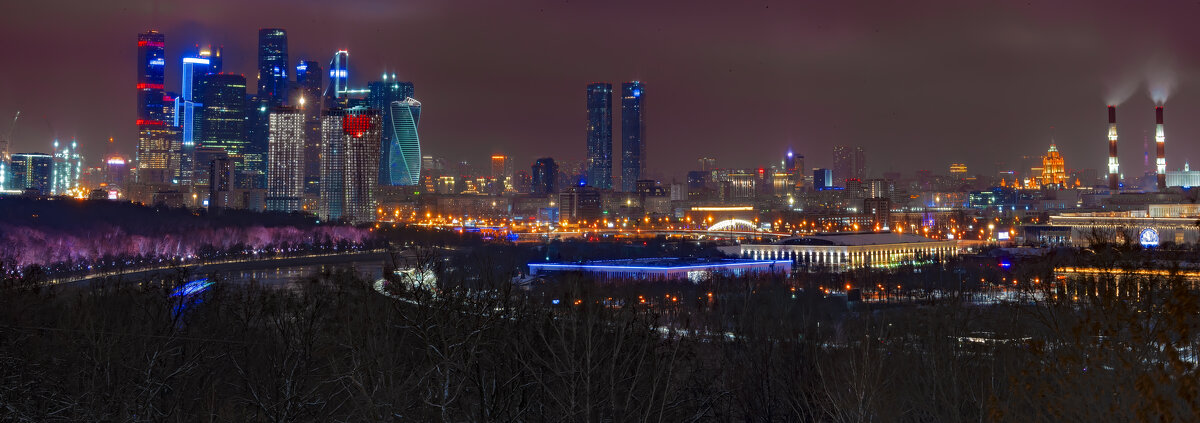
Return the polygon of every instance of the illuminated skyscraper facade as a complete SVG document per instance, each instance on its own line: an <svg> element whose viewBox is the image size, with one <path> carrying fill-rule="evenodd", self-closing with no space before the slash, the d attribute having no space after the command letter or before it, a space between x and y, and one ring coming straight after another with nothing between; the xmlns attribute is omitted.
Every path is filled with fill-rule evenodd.
<svg viewBox="0 0 1200 423"><path fill-rule="evenodd" d="M646 167L645 124L643 107L644 101L644 86L639 80L622 84L622 99L621 132L622 145L621 190L625 192L633 192L636 187L636 182L644 177Z"/></svg>
<svg viewBox="0 0 1200 423"><path fill-rule="evenodd" d="M246 81L242 75L224 73L206 75L202 80L202 91L203 117L201 126L199 146L209 148L223 148L235 162L239 162L248 144L245 129Z"/></svg>
<svg viewBox="0 0 1200 423"><path fill-rule="evenodd" d="M185 56L182 60L182 69L181 94L176 98L175 107L175 113L173 125L179 128L181 135L179 158L179 172L177 176L181 185L191 185L194 180L193 173L197 170L194 161L194 154L199 132L201 127L202 105L199 101L201 80L207 75L218 71L214 65L213 57L219 57L219 49L214 56L208 49L189 56Z"/></svg>
<svg viewBox="0 0 1200 423"><path fill-rule="evenodd" d="M79 154L77 142L73 140L70 144L61 146L56 139L53 144L54 148L54 153L52 171L51 193L55 195L67 195L70 191L79 187L79 180L82 173L82 169L83 157Z"/></svg>
<svg viewBox="0 0 1200 423"><path fill-rule="evenodd" d="M138 180L144 183L166 183L170 181L170 148L172 131L167 127L163 114L164 75L165 63L165 35L154 30L138 34L137 77L137 108L138 144L137 148Z"/></svg>
<svg viewBox="0 0 1200 423"><path fill-rule="evenodd" d="M420 184L421 166L421 152L418 134L415 110L419 111L422 103L410 97L402 101L393 101L389 106L386 116L385 131L389 140L386 155L382 159L386 164L386 170L379 173L386 174L390 179L382 184L394 186L414 186Z"/></svg>
<svg viewBox="0 0 1200 423"><path fill-rule="evenodd" d="M410 128L395 128L394 124L402 122L405 118L401 116L392 117L393 110L391 106L393 102L405 101L414 95L414 85L410 82L397 80L394 74L390 77L385 73L380 81L373 81L368 83L367 101L368 107L382 111L384 122L383 133L381 143L381 161L379 165L379 180L381 185L414 185L416 180L404 175L394 173L404 171L395 167L396 160L393 151L393 146L397 141L395 137L398 131L406 131ZM417 115L410 110L413 122L412 133L415 137ZM415 102L418 111L420 102Z"/></svg>
<svg viewBox="0 0 1200 423"><path fill-rule="evenodd" d="M365 108L350 109L332 109L325 112L322 121L321 190L318 214L322 220L345 220L351 222L366 222L375 220L376 214L375 190L377 184L382 118L378 111Z"/></svg>
<svg viewBox="0 0 1200 423"><path fill-rule="evenodd" d="M258 84L257 93L260 99L266 101L269 108L279 106L285 103L288 89L288 43L286 30L278 28L265 28L258 31Z"/></svg>
<svg viewBox="0 0 1200 423"><path fill-rule="evenodd" d="M297 108L303 110L305 117L305 167L304 171L305 193L314 195L320 193L320 165L321 135L322 91L323 71L318 61L301 61L296 68L296 82L299 89L299 96L294 103Z"/></svg>
<svg viewBox="0 0 1200 423"><path fill-rule="evenodd" d="M301 110L280 105L269 114L269 145L266 208L271 211L292 212L300 210L303 196L305 160L304 152L305 142L305 113Z"/></svg>
<svg viewBox="0 0 1200 423"><path fill-rule="evenodd" d="M612 189L612 85L608 83L592 83L587 86L586 108L587 112L587 185L604 189Z"/></svg>
<svg viewBox="0 0 1200 423"><path fill-rule="evenodd" d="M19 153L12 154L9 164L11 179L6 188L12 190L32 190L41 195L47 195L51 193L52 186L53 160L52 156L42 153Z"/></svg>
<svg viewBox="0 0 1200 423"><path fill-rule="evenodd" d="M341 50L336 52L329 64L329 84L324 94L325 99L325 103L324 107L328 109L343 106L346 99L344 93L348 88L348 51Z"/></svg>

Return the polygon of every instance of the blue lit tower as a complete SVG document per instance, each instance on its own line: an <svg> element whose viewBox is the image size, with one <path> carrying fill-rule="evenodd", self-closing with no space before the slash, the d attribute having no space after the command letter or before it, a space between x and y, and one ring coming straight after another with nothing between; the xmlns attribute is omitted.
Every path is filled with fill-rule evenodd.
<svg viewBox="0 0 1200 423"><path fill-rule="evenodd" d="M589 186L605 189L612 189L612 85L608 83L592 83L587 86L587 182Z"/></svg>
<svg viewBox="0 0 1200 423"><path fill-rule="evenodd" d="M389 81L389 75L385 73L380 81L373 81L368 83L367 106L383 112L384 125L381 143L381 161L379 167L379 184L384 185L416 185L416 179L412 179L405 175L392 175L393 172L404 172L404 170L395 168L397 161L393 160L392 147L396 140L394 135L399 131L408 131L408 128L392 128L393 123L403 122L407 119L412 120L413 124L411 131L413 138L412 142L415 143L416 125L419 114L419 102L415 102L415 109L408 111L409 117L391 117L393 103L413 98L414 88L412 82L398 81L393 73Z"/></svg>
<svg viewBox="0 0 1200 423"><path fill-rule="evenodd" d="M646 171L646 147L644 142L645 130L644 112L642 108L644 100L644 88L642 83L638 81L622 83L622 113L621 118L622 156L622 178L621 187L623 192L633 192L636 187L636 181L643 178Z"/></svg>
<svg viewBox="0 0 1200 423"><path fill-rule="evenodd" d="M265 28L258 31L258 84L257 93L259 97L267 102L269 107L276 107L281 105L286 101L288 78L288 44L286 30L278 28Z"/></svg>
<svg viewBox="0 0 1200 423"><path fill-rule="evenodd" d="M296 107L302 110L305 116L304 177L304 189L306 194L320 194L320 167L322 90L323 72L319 62L313 61L300 61L296 68L296 84L300 91L299 98L295 100Z"/></svg>
<svg viewBox="0 0 1200 423"><path fill-rule="evenodd" d="M330 79L328 87L324 95L326 101L325 108L332 108L337 107L345 102L345 91L347 90L348 78L348 51L344 50L338 50L330 61L329 70L329 75Z"/></svg>
<svg viewBox="0 0 1200 423"><path fill-rule="evenodd" d="M163 111L165 55L164 49L165 37L162 33L153 30L138 34L137 75L137 117L136 122L138 129L137 164L139 181L146 183L167 183L170 179L170 153L172 130L167 127Z"/></svg>
<svg viewBox="0 0 1200 423"><path fill-rule="evenodd" d="M215 56L209 50L202 50L182 58L182 70L181 93L176 99L174 120L173 125L180 128L182 133L180 159L180 184L189 185L193 182L194 162L194 153L200 127L202 112L200 99L200 82L207 74L218 72L214 65L213 57L219 58L219 49Z"/></svg>
<svg viewBox="0 0 1200 423"><path fill-rule="evenodd" d="M386 114L385 131L390 133L390 143L387 147L386 154L383 158L386 165L386 173L390 178L387 182L381 181L380 185L405 186L414 186L420 184L421 166L421 153L417 127L416 116L421 107L421 102L409 97L402 101L395 101L390 104Z"/></svg>

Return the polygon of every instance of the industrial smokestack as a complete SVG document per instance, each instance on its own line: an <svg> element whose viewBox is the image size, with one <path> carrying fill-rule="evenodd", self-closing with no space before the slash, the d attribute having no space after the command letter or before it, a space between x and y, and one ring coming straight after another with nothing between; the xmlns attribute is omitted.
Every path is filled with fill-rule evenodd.
<svg viewBox="0 0 1200 423"><path fill-rule="evenodd" d="M1119 165L1117 151L1117 139L1118 141L1116 122L1116 105L1108 105L1108 116L1109 128L1108 132L1109 146L1108 173L1108 184L1110 191L1117 191L1119 188Z"/></svg>
<svg viewBox="0 0 1200 423"><path fill-rule="evenodd" d="M1166 174L1165 145L1165 138L1163 120L1163 106L1156 106L1156 145L1157 149L1156 162L1157 185L1160 190L1166 188L1166 182L1165 178Z"/></svg>

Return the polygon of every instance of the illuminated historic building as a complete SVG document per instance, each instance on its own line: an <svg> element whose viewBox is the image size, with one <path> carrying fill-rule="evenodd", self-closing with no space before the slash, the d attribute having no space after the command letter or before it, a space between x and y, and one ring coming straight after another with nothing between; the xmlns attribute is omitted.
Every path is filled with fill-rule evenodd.
<svg viewBox="0 0 1200 423"><path fill-rule="evenodd" d="M1064 159L1053 142L1047 152L1042 158L1042 166L1040 178L1040 186L1045 187L1065 188L1066 184L1066 175Z"/></svg>

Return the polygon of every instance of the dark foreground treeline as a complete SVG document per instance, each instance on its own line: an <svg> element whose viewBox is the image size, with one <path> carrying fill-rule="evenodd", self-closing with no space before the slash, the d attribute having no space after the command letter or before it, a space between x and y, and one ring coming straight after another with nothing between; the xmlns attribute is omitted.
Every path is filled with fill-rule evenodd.
<svg viewBox="0 0 1200 423"><path fill-rule="evenodd" d="M527 292L513 287L503 272L468 275L443 270L438 296L390 283L386 297L351 272L335 271L289 287L220 284L189 302L168 296L173 287L187 278L135 285L92 286L88 289L38 289L9 284L0 299L0 420L9 421L1015 421L1188 421L1200 413L1200 380L1194 358L1200 299L1190 285L1177 279L1139 280L1136 290L1118 290L1120 280L1068 281L1037 301L995 306L966 305L953 296L885 308L851 304L804 289L809 278L716 279L699 284L601 284L570 274ZM416 255L419 267L444 262L440 257ZM467 284L495 289L456 289Z"/></svg>

